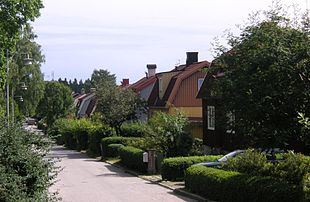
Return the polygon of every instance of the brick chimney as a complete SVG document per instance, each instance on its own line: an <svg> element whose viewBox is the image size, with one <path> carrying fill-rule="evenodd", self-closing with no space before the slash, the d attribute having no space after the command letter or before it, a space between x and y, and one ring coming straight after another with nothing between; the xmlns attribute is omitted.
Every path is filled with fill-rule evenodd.
<svg viewBox="0 0 310 202"><path fill-rule="evenodd" d="M121 81L121 86L124 87L128 86L129 84L129 79L123 79L122 83Z"/></svg>
<svg viewBox="0 0 310 202"><path fill-rule="evenodd" d="M147 77L155 76L156 72L157 65L155 64L147 64L148 74L147 72Z"/></svg>
<svg viewBox="0 0 310 202"><path fill-rule="evenodd" d="M187 67L196 62L198 62L198 52L187 52L186 67Z"/></svg>

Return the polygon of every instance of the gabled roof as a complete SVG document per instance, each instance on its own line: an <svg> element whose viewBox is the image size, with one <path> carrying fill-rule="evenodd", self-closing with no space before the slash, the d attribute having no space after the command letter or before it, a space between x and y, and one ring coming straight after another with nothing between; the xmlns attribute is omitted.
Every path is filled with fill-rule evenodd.
<svg viewBox="0 0 310 202"><path fill-rule="evenodd" d="M200 70L206 67L209 67L210 63L207 61L201 61L203 62L198 62L191 65L187 67L182 71L178 74L174 76L171 80L165 93L164 97L168 103L173 103L174 100L181 85L182 81L189 77Z"/></svg>
<svg viewBox="0 0 310 202"><path fill-rule="evenodd" d="M133 91L139 92L148 86L155 83L156 81L156 76L152 76L150 77L145 77L141 79L133 84L129 86L129 88L135 90Z"/></svg>

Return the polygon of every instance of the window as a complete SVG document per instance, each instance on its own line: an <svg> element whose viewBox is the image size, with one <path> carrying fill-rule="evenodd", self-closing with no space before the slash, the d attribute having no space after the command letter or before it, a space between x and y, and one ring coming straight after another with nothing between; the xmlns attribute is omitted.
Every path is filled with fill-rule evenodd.
<svg viewBox="0 0 310 202"><path fill-rule="evenodd" d="M159 78L159 92L162 92L163 88L162 84L162 80L163 79Z"/></svg>
<svg viewBox="0 0 310 202"><path fill-rule="evenodd" d="M213 106L207 106L207 122L208 120L207 126L209 130L215 130L215 107Z"/></svg>
<svg viewBox="0 0 310 202"><path fill-rule="evenodd" d="M203 83L204 79L205 78L199 78L198 81L198 91L199 91Z"/></svg>

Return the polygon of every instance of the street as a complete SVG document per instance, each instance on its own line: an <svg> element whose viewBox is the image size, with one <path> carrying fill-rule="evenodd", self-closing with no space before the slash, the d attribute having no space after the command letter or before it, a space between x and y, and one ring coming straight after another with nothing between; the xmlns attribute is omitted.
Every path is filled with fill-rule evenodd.
<svg viewBox="0 0 310 202"><path fill-rule="evenodd" d="M155 201L165 201L169 202L184 201L195 201L184 197L175 195L170 189L167 189L158 185L144 180L124 172L124 171L109 164L87 157L86 155L76 151L68 150L61 146L54 146L49 156L53 158L58 158L61 160L55 164L56 166L60 166L64 169L58 174L57 181L50 189L50 192L58 191L60 196L64 202L94 202L109 201L114 202L131 201L140 202Z"/></svg>

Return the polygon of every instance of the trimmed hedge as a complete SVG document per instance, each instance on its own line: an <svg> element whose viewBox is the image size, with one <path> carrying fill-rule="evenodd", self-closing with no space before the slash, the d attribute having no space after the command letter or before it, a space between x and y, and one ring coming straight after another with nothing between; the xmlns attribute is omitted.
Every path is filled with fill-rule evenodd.
<svg viewBox="0 0 310 202"><path fill-rule="evenodd" d="M122 123L121 130L121 136L126 137L142 137L144 132L143 131L143 125L145 124L141 123L124 123L123 125Z"/></svg>
<svg viewBox="0 0 310 202"><path fill-rule="evenodd" d="M107 150L106 157L115 157L119 156L119 148L125 145L119 144L111 144L107 146Z"/></svg>
<svg viewBox="0 0 310 202"><path fill-rule="evenodd" d="M121 165L122 164L127 167L141 172L146 173L147 169L147 164L143 162L143 150L130 146L123 146L119 147L119 152L121 161Z"/></svg>
<svg viewBox="0 0 310 202"><path fill-rule="evenodd" d="M87 153L93 156L101 156L101 151L100 147L101 139L107 137L111 136L114 134L114 130L111 127L103 125L102 126L98 126L90 128L88 132L88 148Z"/></svg>
<svg viewBox="0 0 310 202"><path fill-rule="evenodd" d="M211 200L222 201L240 202L241 201L251 201L262 202L269 201L280 202L303 201L303 192L302 187L295 186L284 181L268 176L251 176L233 171L226 171L218 169L201 166L193 166L187 169L185 177L185 188L192 192L203 196Z"/></svg>
<svg viewBox="0 0 310 202"><path fill-rule="evenodd" d="M187 168L196 163L199 163L207 161L214 161L223 156L221 155L210 155L206 156L200 156L180 157L176 157L168 158L164 159L163 163L162 164L161 171L162 179L165 180L175 181L176 180L183 180L185 171Z"/></svg>
<svg viewBox="0 0 310 202"><path fill-rule="evenodd" d="M107 156L107 149L108 145L113 144L122 144L126 146L131 146L139 148L144 149L143 147L144 143L144 139L143 138L133 137L123 137L115 136L113 137L108 137L104 138L101 140L102 154L103 156Z"/></svg>

